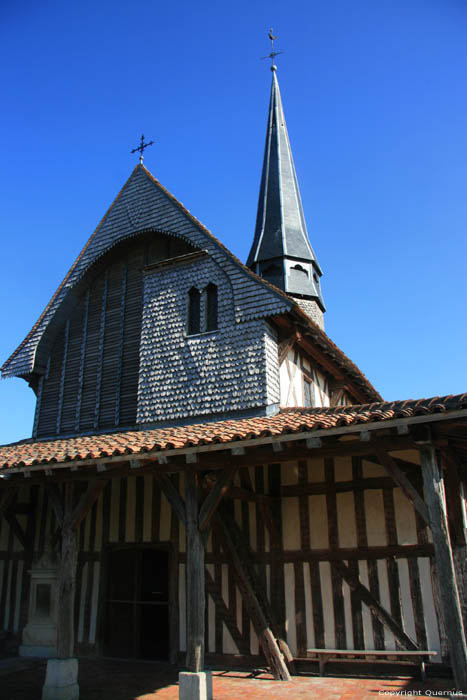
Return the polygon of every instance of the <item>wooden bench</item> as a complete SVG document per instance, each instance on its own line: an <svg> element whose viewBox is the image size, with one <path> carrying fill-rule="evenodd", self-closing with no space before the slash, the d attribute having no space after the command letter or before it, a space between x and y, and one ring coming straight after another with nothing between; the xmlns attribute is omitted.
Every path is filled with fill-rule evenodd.
<svg viewBox="0 0 467 700"><path fill-rule="evenodd" d="M321 676L325 676L325 664L331 660L335 661L346 660L361 662L375 660L379 662L388 663L399 661L418 660L422 680L426 680L425 664L431 657L437 655L437 651L421 650L357 650L349 649L345 650L327 649L307 649L307 659L317 658L319 665L319 672Z"/></svg>

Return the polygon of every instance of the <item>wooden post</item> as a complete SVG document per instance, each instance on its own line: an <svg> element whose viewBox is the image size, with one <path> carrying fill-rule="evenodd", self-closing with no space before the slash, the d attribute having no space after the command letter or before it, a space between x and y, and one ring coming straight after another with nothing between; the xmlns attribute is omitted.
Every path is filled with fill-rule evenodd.
<svg viewBox="0 0 467 700"><path fill-rule="evenodd" d="M451 661L457 690L467 694L467 651L454 565L450 540L444 495L444 485L440 475L435 452L433 445L428 443L421 446L420 451L423 479L436 560L440 574L439 580L444 617L449 643Z"/></svg>
<svg viewBox="0 0 467 700"><path fill-rule="evenodd" d="M58 640L57 644L58 658L64 659L73 657L74 645L74 607L77 561L77 531L73 526L73 482L64 484L64 507L62 531L61 557L58 604Z"/></svg>
<svg viewBox="0 0 467 700"><path fill-rule="evenodd" d="M187 608L187 646L186 665L188 670L192 672L199 672L204 670L205 625L205 554L203 540L198 523L199 513L197 487L197 478L194 473L186 472L185 477L186 538L187 565L186 572Z"/></svg>

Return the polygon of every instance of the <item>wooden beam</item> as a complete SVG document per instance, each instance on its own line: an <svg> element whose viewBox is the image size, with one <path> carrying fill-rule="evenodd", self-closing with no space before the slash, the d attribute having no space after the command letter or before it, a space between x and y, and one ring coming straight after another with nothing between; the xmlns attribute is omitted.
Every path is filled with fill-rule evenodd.
<svg viewBox="0 0 467 700"><path fill-rule="evenodd" d="M250 655L250 648L238 627L236 618L232 614L226 605L222 596L222 592L220 586L215 581L208 570L205 570L206 582L206 590L211 596L216 608L216 613L219 614L231 635L233 640L237 646L240 654Z"/></svg>
<svg viewBox="0 0 467 700"><path fill-rule="evenodd" d="M108 481L100 479L101 480L94 479L89 484L87 489L80 499L72 515L71 528L77 529L103 490L107 486Z"/></svg>
<svg viewBox="0 0 467 700"><path fill-rule="evenodd" d="M411 650L417 650L418 648L416 644L402 629L396 621L381 605L370 592L351 571L349 567L342 561L332 560L331 565L347 583L358 599L366 605L371 611L375 618L388 628L403 648Z"/></svg>
<svg viewBox="0 0 467 700"><path fill-rule="evenodd" d="M185 504L178 491L167 474L166 473L154 472L154 474L158 481L163 492L182 524L186 527L186 509Z"/></svg>
<svg viewBox="0 0 467 700"><path fill-rule="evenodd" d="M420 449L423 479L436 560L440 572L439 581L444 619L449 643L451 662L457 690L467 694L467 650L454 564L450 540L444 493L443 481L440 475L435 449L432 444L423 444Z"/></svg>
<svg viewBox="0 0 467 700"><path fill-rule="evenodd" d="M227 491L234 476L237 470L236 466L227 466L221 473L217 475L216 481L211 491L205 499L200 509L199 518L199 528L201 532L206 531L209 527L213 516L219 504Z"/></svg>
<svg viewBox="0 0 467 700"><path fill-rule="evenodd" d="M451 541L452 545L461 545L465 546L467 543L466 537L467 533L464 518L461 487L459 471L459 461L455 452L452 448L446 448L442 453L444 464L444 479L448 520L449 524Z"/></svg>
<svg viewBox="0 0 467 700"><path fill-rule="evenodd" d="M204 670L205 637L205 565L204 556L205 552L203 540L198 527L199 516L198 501L197 476L192 472L187 472L185 476L186 545L187 563L187 574L186 578L187 636L186 643L187 647L186 662L187 669L192 672L199 672Z"/></svg>
<svg viewBox="0 0 467 700"><path fill-rule="evenodd" d="M374 451L379 461L386 469L407 497L412 503L414 507L427 525L429 523L427 507L422 498L405 473L397 464L391 455L382 449L376 448Z"/></svg>
<svg viewBox="0 0 467 700"><path fill-rule="evenodd" d="M7 511L4 515L5 519L9 525L11 529L21 544L25 551L30 551L32 548L31 543L26 533L21 526L18 521L15 514Z"/></svg>
<svg viewBox="0 0 467 700"><path fill-rule="evenodd" d="M222 538L223 546L235 571L239 588L267 662L276 680L290 680L290 675L279 646L277 638L272 629L269 617L264 610L264 602L258 598L257 587L254 586L255 575L250 566L246 571L242 557L245 553L238 545L235 540L235 534L232 530L227 514L218 510L216 518Z"/></svg>
<svg viewBox="0 0 467 700"><path fill-rule="evenodd" d="M57 646L58 658L64 659L73 657L74 645L74 608L78 552L77 539L77 529L72 527L73 511L73 494L74 484L71 482L64 485L64 501L60 569L58 599L57 640Z"/></svg>

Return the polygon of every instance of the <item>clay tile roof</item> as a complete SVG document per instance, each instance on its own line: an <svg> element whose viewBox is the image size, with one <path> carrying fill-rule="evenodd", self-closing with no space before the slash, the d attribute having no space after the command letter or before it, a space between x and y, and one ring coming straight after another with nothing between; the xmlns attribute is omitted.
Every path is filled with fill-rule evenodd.
<svg viewBox="0 0 467 700"><path fill-rule="evenodd" d="M47 465L128 455L140 455L145 453L170 449L180 449L216 443L226 444L240 440L245 440L347 426L424 415L452 412L467 408L467 394L425 399L375 403L327 408L285 408L273 416L230 420L183 426L73 437L43 441L24 441L0 447L0 470L38 465Z"/></svg>

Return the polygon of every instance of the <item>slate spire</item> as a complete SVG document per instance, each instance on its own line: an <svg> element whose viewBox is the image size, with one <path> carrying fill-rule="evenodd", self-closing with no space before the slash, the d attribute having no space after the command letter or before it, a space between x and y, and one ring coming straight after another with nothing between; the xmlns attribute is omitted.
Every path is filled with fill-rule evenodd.
<svg viewBox="0 0 467 700"><path fill-rule="evenodd" d="M265 148L254 240L247 262L251 269L295 298L299 305L322 327L325 308L320 287L320 279L322 272L309 240L301 200L284 114L276 72L276 66L272 65L272 80Z"/></svg>

